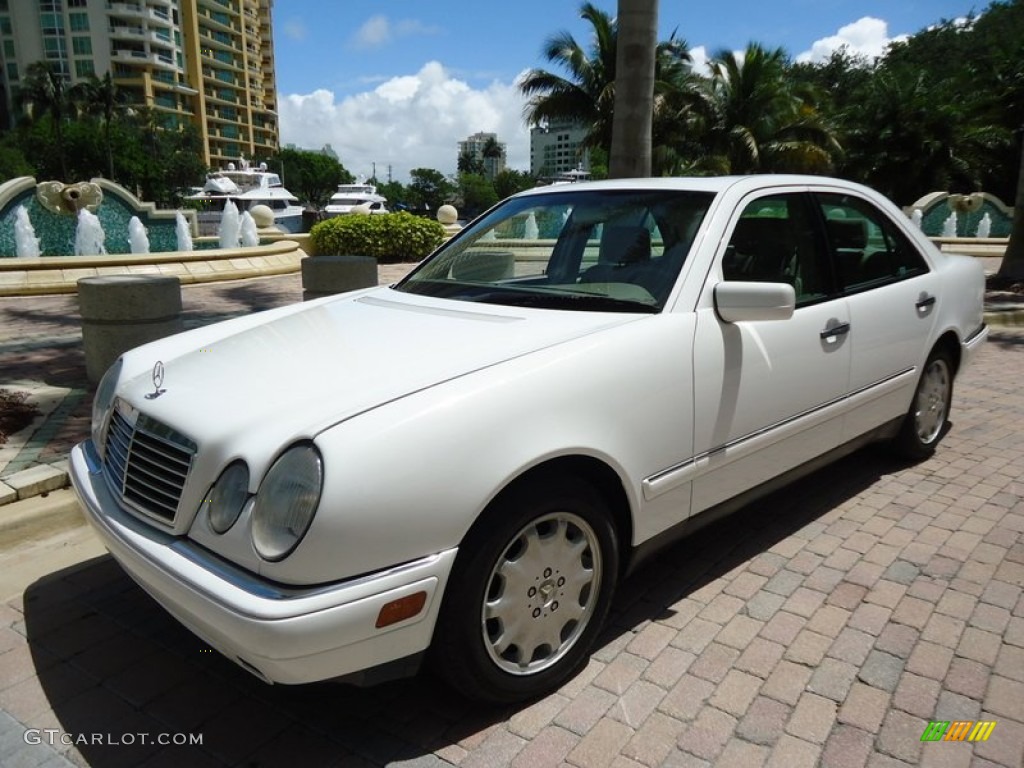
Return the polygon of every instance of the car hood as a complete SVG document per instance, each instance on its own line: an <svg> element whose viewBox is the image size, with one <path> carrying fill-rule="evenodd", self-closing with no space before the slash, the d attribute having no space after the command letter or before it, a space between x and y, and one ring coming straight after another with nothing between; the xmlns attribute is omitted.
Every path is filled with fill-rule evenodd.
<svg viewBox="0 0 1024 768"><path fill-rule="evenodd" d="M141 347L129 354L118 393L135 407L186 434L202 446L221 439L242 441L258 436L259 442L273 452L296 438L312 437L329 426L398 398L495 364L615 325L648 317L644 315L527 309L441 300L379 288L270 312L262 323L258 315L212 326ZM157 393L152 371L158 359L163 363L163 379Z"/></svg>

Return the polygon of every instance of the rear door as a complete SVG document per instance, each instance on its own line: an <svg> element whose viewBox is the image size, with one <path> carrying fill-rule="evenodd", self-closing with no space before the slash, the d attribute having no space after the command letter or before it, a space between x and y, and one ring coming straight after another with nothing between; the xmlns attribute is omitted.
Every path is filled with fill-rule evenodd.
<svg viewBox="0 0 1024 768"><path fill-rule="evenodd" d="M844 428L844 439L851 439L904 414L909 406L935 323L938 279L916 247L889 216L871 202L856 195L819 192L812 196L822 216L841 291L849 306L851 370L849 411Z"/></svg>

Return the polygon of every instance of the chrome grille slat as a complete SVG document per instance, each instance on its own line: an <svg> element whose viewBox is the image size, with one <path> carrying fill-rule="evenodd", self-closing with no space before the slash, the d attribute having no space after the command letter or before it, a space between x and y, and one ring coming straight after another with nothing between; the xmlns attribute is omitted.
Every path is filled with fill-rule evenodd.
<svg viewBox="0 0 1024 768"><path fill-rule="evenodd" d="M135 510L166 523L173 524L196 449L195 443L171 428L143 414L136 414L134 425L116 406L112 412L106 440L104 464L110 484L123 501Z"/></svg>
<svg viewBox="0 0 1024 768"><path fill-rule="evenodd" d="M162 458L174 464L177 472L186 471L190 462L190 458L182 459L180 455L176 456L171 455L169 452L160 450L149 443L144 443L141 439L136 439L133 444L133 449L141 454L146 454L146 460L157 465ZM157 457L155 460L149 457L149 454L153 454Z"/></svg>

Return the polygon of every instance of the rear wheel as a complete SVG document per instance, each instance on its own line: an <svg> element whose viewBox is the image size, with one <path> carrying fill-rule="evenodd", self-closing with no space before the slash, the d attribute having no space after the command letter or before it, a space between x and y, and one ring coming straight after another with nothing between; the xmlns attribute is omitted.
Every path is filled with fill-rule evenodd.
<svg viewBox="0 0 1024 768"><path fill-rule="evenodd" d="M929 357L925 365L909 410L894 444L901 455L914 460L921 460L931 456L947 430L953 390L953 367L948 353L942 350L935 350Z"/></svg>
<svg viewBox="0 0 1024 768"><path fill-rule="evenodd" d="M545 694L559 687L586 663L590 649L606 616L617 579L618 551L614 530L606 504L590 485L576 478L559 478L513 490L496 501L465 541L448 585L433 649L436 671L470 698L494 702L512 702Z"/></svg>

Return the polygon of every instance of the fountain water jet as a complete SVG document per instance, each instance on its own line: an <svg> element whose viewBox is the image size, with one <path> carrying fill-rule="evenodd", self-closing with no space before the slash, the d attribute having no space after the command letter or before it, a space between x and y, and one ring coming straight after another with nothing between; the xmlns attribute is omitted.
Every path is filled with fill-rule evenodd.
<svg viewBox="0 0 1024 768"><path fill-rule="evenodd" d="M236 204L231 200L227 200L225 204L221 221L218 229L219 245L220 249L234 248L238 248L240 244L240 217Z"/></svg>
<svg viewBox="0 0 1024 768"><path fill-rule="evenodd" d="M16 256L24 258L34 258L41 256L40 238L36 237L35 232L26 208L22 204L15 210L15 228Z"/></svg>
<svg viewBox="0 0 1024 768"><path fill-rule="evenodd" d="M75 238L74 255L79 256L103 255L107 253L105 246L105 233L98 217L83 207L78 213L78 220Z"/></svg>
<svg viewBox="0 0 1024 768"><path fill-rule="evenodd" d="M193 249L193 243L190 229L187 221L181 211L176 211L176 225L175 230L176 234L177 250L180 252L191 252Z"/></svg>
<svg viewBox="0 0 1024 768"><path fill-rule="evenodd" d="M242 212L240 223L240 231L241 243L243 247L252 247L260 245L260 241L255 220L248 210Z"/></svg>
<svg viewBox="0 0 1024 768"><path fill-rule="evenodd" d="M536 240L539 236L539 229L535 213L534 211L530 211L525 223L525 228L524 237L529 240Z"/></svg>
<svg viewBox="0 0 1024 768"><path fill-rule="evenodd" d="M976 237L981 238L986 238L990 237L992 224L992 219L987 211L983 216L978 225L976 232Z"/></svg>
<svg viewBox="0 0 1024 768"><path fill-rule="evenodd" d="M957 212L953 210L944 222L942 230L942 237L948 238L957 237Z"/></svg>
<svg viewBox="0 0 1024 768"><path fill-rule="evenodd" d="M133 216L129 221L128 228L128 238L130 246L130 250L132 254L145 254L150 252L150 245L147 231L145 227L137 216Z"/></svg>

